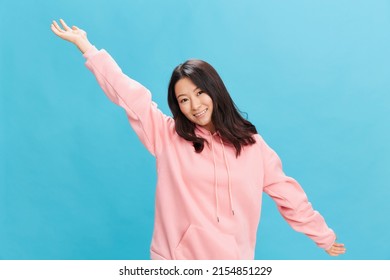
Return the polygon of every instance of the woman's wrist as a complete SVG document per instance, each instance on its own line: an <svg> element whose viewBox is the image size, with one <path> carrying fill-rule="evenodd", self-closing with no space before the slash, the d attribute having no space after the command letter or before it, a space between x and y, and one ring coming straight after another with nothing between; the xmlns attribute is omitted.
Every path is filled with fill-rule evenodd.
<svg viewBox="0 0 390 280"><path fill-rule="evenodd" d="M93 46L89 41L87 38L81 38L81 39L75 42L75 44L78 48L83 54L90 48Z"/></svg>

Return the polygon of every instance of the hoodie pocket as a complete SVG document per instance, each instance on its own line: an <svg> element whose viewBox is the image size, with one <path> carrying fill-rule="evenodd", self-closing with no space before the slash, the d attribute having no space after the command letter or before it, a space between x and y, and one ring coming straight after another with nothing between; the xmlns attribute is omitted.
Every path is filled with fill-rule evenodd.
<svg viewBox="0 0 390 280"><path fill-rule="evenodd" d="M205 229L191 224L184 234L179 244L175 250L175 259L188 260L220 260L239 259L239 255L237 245L234 236L211 231Z"/></svg>

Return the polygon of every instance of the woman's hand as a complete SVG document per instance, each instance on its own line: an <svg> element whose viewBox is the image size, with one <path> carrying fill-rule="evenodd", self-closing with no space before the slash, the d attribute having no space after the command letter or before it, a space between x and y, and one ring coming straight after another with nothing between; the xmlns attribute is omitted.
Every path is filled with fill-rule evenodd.
<svg viewBox="0 0 390 280"><path fill-rule="evenodd" d="M325 251L331 256L339 256L340 254L344 254L346 251L346 247L345 249L344 244L338 243L335 242L332 246L332 247Z"/></svg>
<svg viewBox="0 0 390 280"><path fill-rule="evenodd" d="M58 25L56 21L53 20L53 22L51 25L51 29L57 36L76 45L82 53L84 53L93 45L88 41L87 37L87 33L83 30L78 28L79 27L73 26L71 28L66 24L64 20L60 19L60 23L62 24L63 28L62 28Z"/></svg>

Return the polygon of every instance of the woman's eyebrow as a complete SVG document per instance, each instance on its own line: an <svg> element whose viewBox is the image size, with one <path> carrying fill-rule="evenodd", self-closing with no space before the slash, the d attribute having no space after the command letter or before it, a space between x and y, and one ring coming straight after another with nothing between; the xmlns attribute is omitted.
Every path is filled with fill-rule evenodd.
<svg viewBox="0 0 390 280"><path fill-rule="evenodd" d="M178 98L182 96L187 96L185 94L181 94L176 97L177 98Z"/></svg>
<svg viewBox="0 0 390 280"><path fill-rule="evenodd" d="M182 96L186 96L186 94L182 93L184 94L180 94L175 98L178 98ZM198 87L197 87L192 91L195 92L198 90L202 90Z"/></svg>

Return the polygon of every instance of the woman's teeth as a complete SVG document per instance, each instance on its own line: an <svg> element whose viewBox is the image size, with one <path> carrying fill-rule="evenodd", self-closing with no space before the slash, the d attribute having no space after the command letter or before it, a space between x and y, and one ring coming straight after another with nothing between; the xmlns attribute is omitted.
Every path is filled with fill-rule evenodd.
<svg viewBox="0 0 390 280"><path fill-rule="evenodd" d="M204 110L201 112L194 115L195 117L199 117L205 114L207 110L206 108L205 110Z"/></svg>

